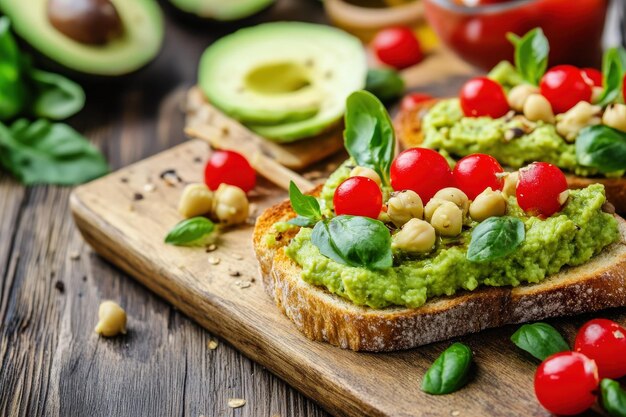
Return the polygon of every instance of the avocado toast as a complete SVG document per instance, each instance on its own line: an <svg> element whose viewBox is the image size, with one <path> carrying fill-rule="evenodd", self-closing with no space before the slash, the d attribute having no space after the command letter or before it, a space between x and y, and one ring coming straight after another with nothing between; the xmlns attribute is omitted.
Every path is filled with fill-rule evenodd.
<svg viewBox="0 0 626 417"><path fill-rule="evenodd" d="M266 288L279 307L307 337L354 350L385 351L409 348L492 327L562 315L569 315L626 305L626 222L609 212L601 184L570 192L560 171L550 164L537 163L521 171L512 193L505 182L474 195L469 187L454 188L444 172L452 173L444 158L430 150L418 151L422 161L409 176L401 175L402 165L413 152L392 156L393 132L384 108L366 93L360 92L348 98L345 139L351 157L324 186L310 192L317 200L290 189L291 200L269 209L256 221L254 245ZM528 176L541 173L556 170L557 176L542 176L545 189L535 193L547 195L551 206L531 203ZM422 175L431 176L432 181L418 181L414 186L406 182ZM371 204L378 204L380 215L364 214ZM380 180L380 199L368 191ZM358 188L360 195L348 194Z"/></svg>

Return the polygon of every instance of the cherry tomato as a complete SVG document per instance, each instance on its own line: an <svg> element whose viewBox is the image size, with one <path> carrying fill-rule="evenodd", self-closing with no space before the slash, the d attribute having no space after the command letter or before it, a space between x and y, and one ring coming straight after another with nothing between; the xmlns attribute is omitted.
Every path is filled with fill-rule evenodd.
<svg viewBox="0 0 626 417"><path fill-rule="evenodd" d="M555 114L563 113L570 109L580 101L590 101L592 94L592 88L586 81L579 69L571 65L560 65L552 68L545 73L540 82L540 89L541 93L550 103Z"/></svg>
<svg viewBox="0 0 626 417"><path fill-rule="evenodd" d="M593 87L593 86L602 87L603 85L603 77L602 73L598 70L593 68L584 68L580 70L583 77L588 84Z"/></svg>
<svg viewBox="0 0 626 417"><path fill-rule="evenodd" d="M465 83L460 92L460 103L465 116L472 117L488 116L494 118L498 118L504 116L510 109L505 93L500 84L486 77L476 77Z"/></svg>
<svg viewBox="0 0 626 417"><path fill-rule="evenodd" d="M380 188L376 182L366 177L356 176L348 178L344 181L336 188L333 199L334 208L337 215L350 215L368 217L376 219L379 215L382 207L382 193Z"/></svg>
<svg viewBox="0 0 626 417"><path fill-rule="evenodd" d="M616 379L626 375L626 329L615 322L605 319L595 319L586 323L579 331L576 337L574 350L582 353L595 361L598 367L600 378L607 378Z"/></svg>
<svg viewBox="0 0 626 417"><path fill-rule="evenodd" d="M568 188L566 178L559 168L551 164L544 162L534 162L528 166L519 170L519 178L516 190L517 201L519 205L525 212L545 218L550 216L559 211L564 203L564 193Z"/></svg>
<svg viewBox="0 0 626 417"><path fill-rule="evenodd" d="M223 183L239 187L246 193L255 187L256 179L256 173L247 160L239 153L232 151L215 151L211 156L205 168L205 183L211 190L215 190Z"/></svg>
<svg viewBox="0 0 626 417"><path fill-rule="evenodd" d="M405 95L401 102L401 110L407 112L413 110L417 105L426 101L432 100L434 98L428 94L420 93L412 93Z"/></svg>
<svg viewBox="0 0 626 417"><path fill-rule="evenodd" d="M453 171L454 182L456 187L460 189L467 195L470 200L474 200L476 196L483 192L486 188L490 187L494 190L502 190L504 184L504 180L499 174L505 172L496 159L489 155L483 154L474 154L465 157L458 161Z"/></svg>
<svg viewBox="0 0 626 417"><path fill-rule="evenodd" d="M595 391L598 387L599 381L598 372L595 362L579 352L561 352L547 358L538 368L535 374L534 384L536 396L543 407L556 415L573 415L581 413L593 405L596 399Z"/></svg>
<svg viewBox="0 0 626 417"><path fill-rule="evenodd" d="M425 203L429 201L437 191L452 185L452 172L445 158L437 152L433 150L425 148L411 148L400 153L392 163L390 171L390 176L392 188L397 191L407 190L411 190L417 193Z"/></svg>
<svg viewBox="0 0 626 417"><path fill-rule="evenodd" d="M415 34L410 28L401 26L384 29L377 33L372 42L372 46L375 54L381 62L397 69L403 69L419 63L423 58L423 53L420 43Z"/></svg>

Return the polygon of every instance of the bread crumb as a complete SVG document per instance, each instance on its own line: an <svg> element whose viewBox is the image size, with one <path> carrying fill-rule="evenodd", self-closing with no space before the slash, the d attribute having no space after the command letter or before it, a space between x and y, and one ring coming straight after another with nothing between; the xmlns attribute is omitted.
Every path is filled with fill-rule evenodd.
<svg viewBox="0 0 626 417"><path fill-rule="evenodd" d="M218 265L221 261L221 259L217 257L212 257L214 256L210 257L209 256L208 262L212 265Z"/></svg>
<svg viewBox="0 0 626 417"><path fill-rule="evenodd" d="M211 350L215 350L218 346L218 344L217 340L212 339L207 342L207 348Z"/></svg>
<svg viewBox="0 0 626 417"><path fill-rule="evenodd" d="M245 405L246 404L246 400L241 398L232 398L228 400L228 406L232 408L239 408Z"/></svg>

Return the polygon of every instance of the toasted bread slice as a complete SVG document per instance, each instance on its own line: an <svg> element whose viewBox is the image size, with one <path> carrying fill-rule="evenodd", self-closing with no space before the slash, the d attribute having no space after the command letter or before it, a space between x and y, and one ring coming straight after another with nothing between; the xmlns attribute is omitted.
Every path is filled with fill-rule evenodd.
<svg viewBox="0 0 626 417"><path fill-rule="evenodd" d="M437 98L420 103L411 110L401 110L394 119L394 124L397 136L403 148L418 147L423 142L424 136L421 127L422 119L426 112L438 102ZM570 188L583 188L594 183L600 183L605 186L607 198L615 207L617 212L621 214L626 214L626 179L622 178L590 178L573 175L566 175Z"/></svg>
<svg viewBox="0 0 626 417"><path fill-rule="evenodd" d="M432 299L422 307L413 309L398 307L375 309L355 305L349 301L301 279L301 268L285 254L283 248L297 234L297 228L277 235L277 245L271 248L266 245L264 238L274 223L296 217L288 200L268 209L258 218L254 232L254 246L266 290L280 308L308 338L359 351L389 351L406 349L502 325L543 319L548 317L572 315L626 305L626 221L617 216L623 241L609 246L600 254L582 266L567 268L538 284L515 287L485 287L469 292L461 292L454 296ZM311 193L318 194L321 186Z"/></svg>

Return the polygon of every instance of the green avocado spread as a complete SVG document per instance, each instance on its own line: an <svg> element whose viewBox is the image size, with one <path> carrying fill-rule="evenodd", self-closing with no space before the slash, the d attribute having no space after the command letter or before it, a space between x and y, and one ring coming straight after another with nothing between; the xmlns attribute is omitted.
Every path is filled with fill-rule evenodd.
<svg viewBox="0 0 626 417"><path fill-rule="evenodd" d="M511 196L508 202L507 215L519 218L524 223L526 236L522 244L511 254L500 259L479 263L469 261L466 256L474 224L453 239L439 239L434 251L426 255L411 257L401 253L394 253L394 267L374 271L363 268L342 265L322 255L311 241L311 228L302 228L285 249L287 255L302 267L302 279L311 284L325 287L329 291L350 300L356 304L379 308L392 305L405 306L413 308L421 306L432 297L453 295L460 290L473 290L482 285L493 286L517 286L523 283L537 283L565 267L583 264L607 246L619 240L618 224L613 216L602 211L602 206L605 202L604 186L596 184L580 190L572 190L568 201L562 211L544 220L526 216ZM321 198L323 206L328 204L328 197L347 169L344 165L329 182ZM441 105L455 107L453 103Z"/></svg>

